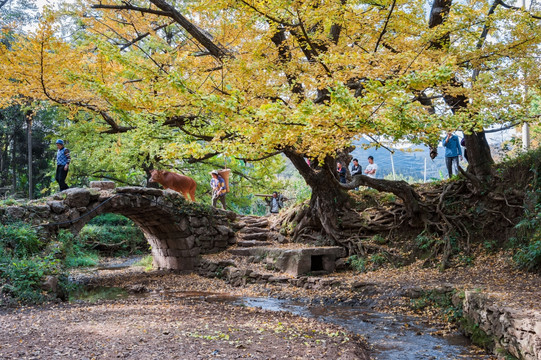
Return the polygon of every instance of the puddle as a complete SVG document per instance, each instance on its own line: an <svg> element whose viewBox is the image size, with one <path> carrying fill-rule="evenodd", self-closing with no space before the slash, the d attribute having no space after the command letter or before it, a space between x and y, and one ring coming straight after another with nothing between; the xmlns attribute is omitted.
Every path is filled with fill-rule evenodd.
<svg viewBox="0 0 541 360"><path fill-rule="evenodd" d="M100 286L98 287L90 287L92 288L82 287L74 290L70 292L69 297L69 302L92 302L90 303L96 302L100 300L105 300L124 299L130 296L130 295L125 289L117 287L108 287Z"/></svg>

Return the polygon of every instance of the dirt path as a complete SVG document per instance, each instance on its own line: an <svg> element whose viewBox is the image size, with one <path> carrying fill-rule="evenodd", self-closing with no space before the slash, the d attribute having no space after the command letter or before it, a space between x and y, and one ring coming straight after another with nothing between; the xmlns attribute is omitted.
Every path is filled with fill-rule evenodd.
<svg viewBox="0 0 541 360"><path fill-rule="evenodd" d="M344 332L342 328L286 313L265 311L216 302L202 301L200 297L147 296L133 296L128 299L101 301L94 303L67 303L37 307L0 310L0 359L219 359L249 358L254 359L368 359L362 340L358 337ZM191 275L155 274L148 277L139 278L138 286L148 286L150 292L189 290L219 291L224 289L223 284ZM104 283L108 282L107 270L103 274ZM112 271L109 279L120 279ZM134 272L133 277L141 276L141 272ZM126 279L131 275L124 276L119 277Z"/></svg>

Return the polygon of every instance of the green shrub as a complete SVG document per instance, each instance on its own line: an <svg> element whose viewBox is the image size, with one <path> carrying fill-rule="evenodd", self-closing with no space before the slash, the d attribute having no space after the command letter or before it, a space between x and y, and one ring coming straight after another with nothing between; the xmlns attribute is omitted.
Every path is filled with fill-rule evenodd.
<svg viewBox="0 0 541 360"><path fill-rule="evenodd" d="M434 234L431 234L423 232L416 237L415 242L418 248L423 251L431 249L434 245L442 243L443 241L440 237Z"/></svg>
<svg viewBox="0 0 541 360"><path fill-rule="evenodd" d="M33 228L28 224L20 222L15 222L15 223L0 225L0 241L1 253L16 257L24 257L33 255L40 251L42 245L34 228Z"/></svg>
<svg viewBox="0 0 541 360"><path fill-rule="evenodd" d="M60 275L62 272L62 265L60 260L49 256L43 259L36 257L20 259L12 259L8 262L0 263L0 275L5 283L3 286L3 292L23 303L36 303L41 302L46 299L46 295L41 289L42 280L48 275Z"/></svg>
<svg viewBox="0 0 541 360"><path fill-rule="evenodd" d="M519 268L525 269L529 271L537 271L541 270L541 239L533 239L530 243L519 248L513 257L514 262L516 263Z"/></svg>
<svg viewBox="0 0 541 360"><path fill-rule="evenodd" d="M378 266L382 265L387 261L384 255L377 253L378 254L374 254L370 257L370 261L375 265Z"/></svg>
<svg viewBox="0 0 541 360"><path fill-rule="evenodd" d="M109 256L117 256L138 253L140 254L148 251L148 243L145 238L143 232L129 219L121 215L115 214L105 214L92 219L79 233L77 241L81 247L87 250L95 250L104 255Z"/></svg>
<svg viewBox="0 0 541 360"><path fill-rule="evenodd" d="M347 263L355 270L362 273L366 271L366 259L363 257L355 255L353 255L348 258Z"/></svg>
<svg viewBox="0 0 541 360"><path fill-rule="evenodd" d="M133 221L126 217L122 215L113 213L107 213L98 216L89 221L87 225L92 225L101 226L105 225L110 226L129 226L134 225Z"/></svg>

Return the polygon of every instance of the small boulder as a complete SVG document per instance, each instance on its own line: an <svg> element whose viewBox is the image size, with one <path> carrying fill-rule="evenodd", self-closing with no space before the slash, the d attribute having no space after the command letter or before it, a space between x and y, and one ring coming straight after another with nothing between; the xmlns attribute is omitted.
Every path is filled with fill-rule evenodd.
<svg viewBox="0 0 541 360"><path fill-rule="evenodd" d="M41 286L42 290L53 293L57 293L58 287L58 278L55 276L47 276L45 280L41 284Z"/></svg>
<svg viewBox="0 0 541 360"><path fill-rule="evenodd" d="M48 204L50 208L53 213L59 214L63 213L66 209L67 208L65 204L61 201L50 201L46 204Z"/></svg>
<svg viewBox="0 0 541 360"><path fill-rule="evenodd" d="M101 190L109 190L114 189L116 185L115 184L113 181L91 181L90 184L90 188L95 188Z"/></svg>
<svg viewBox="0 0 541 360"><path fill-rule="evenodd" d="M63 191L66 195L65 204L71 207L77 208L82 207L86 207L90 201L90 190L83 188L73 188Z"/></svg>

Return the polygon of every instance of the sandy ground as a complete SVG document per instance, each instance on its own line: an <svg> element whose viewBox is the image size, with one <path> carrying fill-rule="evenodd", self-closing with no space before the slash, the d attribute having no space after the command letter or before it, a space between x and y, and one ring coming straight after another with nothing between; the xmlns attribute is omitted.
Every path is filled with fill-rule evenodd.
<svg viewBox="0 0 541 360"><path fill-rule="evenodd" d="M129 288L132 281L137 284L134 291L143 291L143 295L135 295L125 299L101 300L94 303L83 302L55 304L11 309L0 309L0 359L220 359L248 358L253 359L367 359L364 342L360 337L347 333L339 327L286 313L261 310L201 299L198 295L201 291L239 294L247 292L230 289L218 280L203 279L195 275L135 271L128 270L100 271L101 285L109 285L122 282Z"/></svg>

